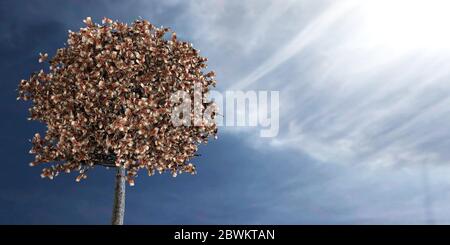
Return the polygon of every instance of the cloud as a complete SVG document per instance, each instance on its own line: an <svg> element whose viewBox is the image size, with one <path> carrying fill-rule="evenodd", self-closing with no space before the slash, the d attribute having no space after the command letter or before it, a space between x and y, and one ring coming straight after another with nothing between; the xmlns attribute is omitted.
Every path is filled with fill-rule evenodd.
<svg viewBox="0 0 450 245"><path fill-rule="evenodd" d="M267 74L271 72L294 56L299 54L303 50L310 44L321 37L336 21L354 7L354 2L350 1L341 1L336 4L334 4L327 8L323 13L309 21L308 25L305 27L287 43L279 46L281 47L274 50L274 54L267 59L259 66L243 79L233 84L230 89L233 90L249 88L253 83L257 82Z"/></svg>
<svg viewBox="0 0 450 245"><path fill-rule="evenodd" d="M281 222L292 219L287 218L299 203L311 214L311 219L304 215L297 221L326 222L332 220L338 222L377 223L426 223L423 200L428 191L422 189L421 168L424 164L445 165L438 171L447 172L450 156L448 152L450 131L446 125L449 120L448 97L450 74L443 67L449 66L450 58L443 54L423 50L387 49L370 41L364 26L363 13L364 3L348 1L335 4L323 1L315 5L308 5L304 1L289 3L287 8L281 4L272 5L253 2L241 5L225 2L216 7L212 4L192 5L189 16L196 16L207 8L211 14L193 19L197 41L219 70L221 89L267 89L280 90L281 102L281 134L269 142L258 137L257 130L243 134L242 130L235 131L245 136L247 144L262 152L268 149L278 150L280 155L289 150L297 152L298 156L305 154L327 165L320 165L320 169L331 169L337 165L347 165L347 174L337 171L331 174L337 178L327 183L322 176L318 177L321 184L310 185L295 178L279 183L286 187L276 201L260 205L272 207L273 219ZM445 222L447 212L441 208L445 201L443 196L433 196L434 210L442 217L437 222ZM302 161L287 163L294 171L301 171ZM261 21L267 12L273 13L270 21ZM379 189L366 197L367 190L374 190ZM330 207L325 203L332 203L336 208ZM390 168L403 165L402 169ZM360 197L358 202L351 195ZM411 214L416 214L416 218L410 218ZM298 173L298 178L306 177ZM416 186L408 191L410 185ZM336 185L343 188L333 189ZM227 133L234 130L222 130Z"/></svg>
<svg viewBox="0 0 450 245"><path fill-rule="evenodd" d="M284 95L284 120L287 131L284 137L274 140L274 144L284 147L293 147L309 153L321 160L332 162L357 163L383 166L426 162L443 163L450 160L445 148L449 144L444 138L449 135L444 122L449 119L448 108L449 96L444 92L448 90L448 84L444 82L449 79L449 73L441 69L449 64L449 59L439 59L418 55L413 55L389 62L385 60L371 60L375 54L360 50L348 50L343 59L335 56L336 52L323 56L317 67L327 69L315 71L326 75L317 80L318 84L310 85L314 88L304 91L292 90ZM302 106L312 105L315 111L302 110ZM361 60L353 60L354 56L361 56ZM366 65L372 61L379 64ZM300 110L294 110L293 105ZM370 52L380 52L375 50Z"/></svg>
<svg viewBox="0 0 450 245"><path fill-rule="evenodd" d="M393 50L374 45L368 38L364 25L364 3L357 1L322 2L308 5L305 1L290 1L285 4L273 4L262 1L250 1L243 3L232 1L202 2L188 4L188 10L178 18L182 20L190 20L187 29L192 31L195 42L210 58L220 77L219 89L269 89L280 90L282 134L273 140L271 146L294 149L312 156L321 161L340 163L354 163L381 166L404 165L427 162L442 163L450 160L446 149L448 142L441 139L450 134L444 123L448 118L447 102L449 85L445 82L450 76L443 68L450 63L450 58L440 54L418 50ZM251 142L257 145L266 140L254 138ZM243 132L239 130L224 130L224 132ZM209 11L207 15L201 13Z"/></svg>
<svg viewBox="0 0 450 245"><path fill-rule="evenodd" d="M437 53L424 52L417 50L407 53L394 51L371 45L360 24L361 20L360 6L353 1L341 2L337 4L326 4L294 31L293 29L273 31L274 35L284 36L283 40L275 43L271 38L257 42L253 40L266 30L277 30L274 26L278 24L267 22L247 28L245 17L266 12L259 4L249 3L253 8L239 5L239 16L232 16L224 10L238 6L224 3L210 15L198 22L198 35L210 37L201 45L208 46L208 41L215 47L221 46L226 49L243 50L241 58L246 61L246 56L263 57L250 65L235 63L233 56L218 62L224 71L226 88L237 89L269 88L280 90L282 99L281 105L282 115L280 119L285 129L281 136L272 140L272 146L292 148L311 155L320 161L365 164L375 166L403 165L427 162L439 163L448 162L450 156L445 149L449 144L441 139L449 134L444 122L448 120L448 97L446 93L449 87L446 81L450 74L441 68L449 65L450 59ZM274 16L281 16L291 9L302 9L300 3L290 3L289 8L273 7ZM293 27L300 20L287 18L280 21ZM241 25L219 25L223 20L243 22ZM204 8L215 9L205 3ZM239 75L228 75L229 71ZM254 25L257 19L252 19Z"/></svg>

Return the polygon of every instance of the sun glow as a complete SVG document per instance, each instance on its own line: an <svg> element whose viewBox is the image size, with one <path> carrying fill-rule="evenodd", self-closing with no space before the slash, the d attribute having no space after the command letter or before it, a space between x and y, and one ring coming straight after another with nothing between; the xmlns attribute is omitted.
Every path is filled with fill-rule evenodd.
<svg viewBox="0 0 450 245"><path fill-rule="evenodd" d="M361 7L363 20L361 24L365 34L372 45L378 45L392 50L403 51L423 50L427 51L450 52L450 0L369 0L364 2Z"/></svg>

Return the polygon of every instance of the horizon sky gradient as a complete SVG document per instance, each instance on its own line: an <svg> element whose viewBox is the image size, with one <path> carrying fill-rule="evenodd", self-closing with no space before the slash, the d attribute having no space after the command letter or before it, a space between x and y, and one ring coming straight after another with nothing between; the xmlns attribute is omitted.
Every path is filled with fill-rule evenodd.
<svg viewBox="0 0 450 245"><path fill-rule="evenodd" d="M0 224L109 224L112 210L114 170L94 168L86 180L76 184L74 174L62 174L51 181L39 178L41 167L30 167L29 140L36 132L43 132L44 125L26 120L28 104L16 100L18 83L32 72L41 69L38 59L39 52L48 52L50 56L66 42L68 30L78 31L87 15L99 23L103 17L130 23L141 16L156 25L172 28L180 39L192 42L208 60L208 68L217 72L217 91L236 90L280 90L280 132L276 138L260 138L258 127L220 127L218 139L200 147L201 156L194 159L199 173L195 176L184 174L173 179L168 173L149 177L143 172L136 180L136 186L127 188L125 224L450 224L450 128L447 124L450 120L450 44L450 29L444 28L450 19L444 17L450 10L450 4L437 0L396 1L362 1L302 0L270 1L264 0L170 1L61 1L0 1L0 68L3 76L0 84L1 134L0 152L3 157L0 179Z"/></svg>

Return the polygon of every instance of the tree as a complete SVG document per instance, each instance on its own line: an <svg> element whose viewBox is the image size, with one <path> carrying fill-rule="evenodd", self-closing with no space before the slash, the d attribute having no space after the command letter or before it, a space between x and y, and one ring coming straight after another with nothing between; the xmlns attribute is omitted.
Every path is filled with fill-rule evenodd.
<svg viewBox="0 0 450 245"><path fill-rule="evenodd" d="M43 138L38 132L32 140L32 147L30 153L35 155L35 160L29 164L33 166L46 163L51 165L42 169L41 177L51 179L63 172L78 172L77 181L87 178L87 171L97 166L116 168L117 172L112 224L123 224L125 201L125 181L133 186L139 170L146 169L150 176L157 171L161 173L168 171L174 176L185 171L194 175L196 170L190 159L195 157L199 143L207 143L209 137L217 134L217 127L215 123L203 118L193 126L186 124L173 126L173 110L178 104L171 100L171 95L180 91L187 92L192 98L195 85L200 84L202 91L208 93L210 86L215 86L214 72L205 72L207 59L199 56L199 52L186 42L178 40L175 33L166 28L157 28L147 21L140 19L129 25L104 18L101 25L94 23L89 16L84 21L86 26L78 32L69 31L67 43L64 48L59 48L49 62L50 66L47 72L43 70L32 74L28 80L22 80L19 85L19 99L32 100L29 120L37 120L47 125L47 130ZM211 107L212 102L202 98L200 102L201 112L206 112L205 106ZM39 62L45 62L49 54L40 54ZM180 119L191 118L189 114L174 118ZM214 120L216 110L212 110L211 119Z"/></svg>

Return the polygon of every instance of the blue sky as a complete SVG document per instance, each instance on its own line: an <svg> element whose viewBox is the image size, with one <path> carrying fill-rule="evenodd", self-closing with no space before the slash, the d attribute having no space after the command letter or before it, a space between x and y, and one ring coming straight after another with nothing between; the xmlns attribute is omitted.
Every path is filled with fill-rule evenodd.
<svg viewBox="0 0 450 245"><path fill-rule="evenodd" d="M201 147L202 156L197 159L198 176L183 175L173 178L168 174L148 177L144 174L137 179L136 186L127 189L126 224L403 224L450 223L450 153L449 129L450 53L450 35L445 16L450 5L438 0L426 1L333 1L329 0L275 1L258 0L204 1L0 1L0 66L2 77L0 84L1 135L0 152L3 157L0 175L0 224L108 224L111 216L114 171L96 168L85 181L76 184L74 175L62 175L51 181L41 179L39 167L30 168L29 139L44 127L38 123L27 121L27 103L16 101L16 88L19 81L40 68L37 59L39 51L51 54L65 42L68 30L79 30L84 18L90 15L98 23L103 16L129 23L140 16L159 26L167 26L176 31L180 39L188 40L209 59L209 67L217 72L219 92L231 89L280 91L280 134L274 138L259 138L259 128L220 128L219 139Z"/></svg>

